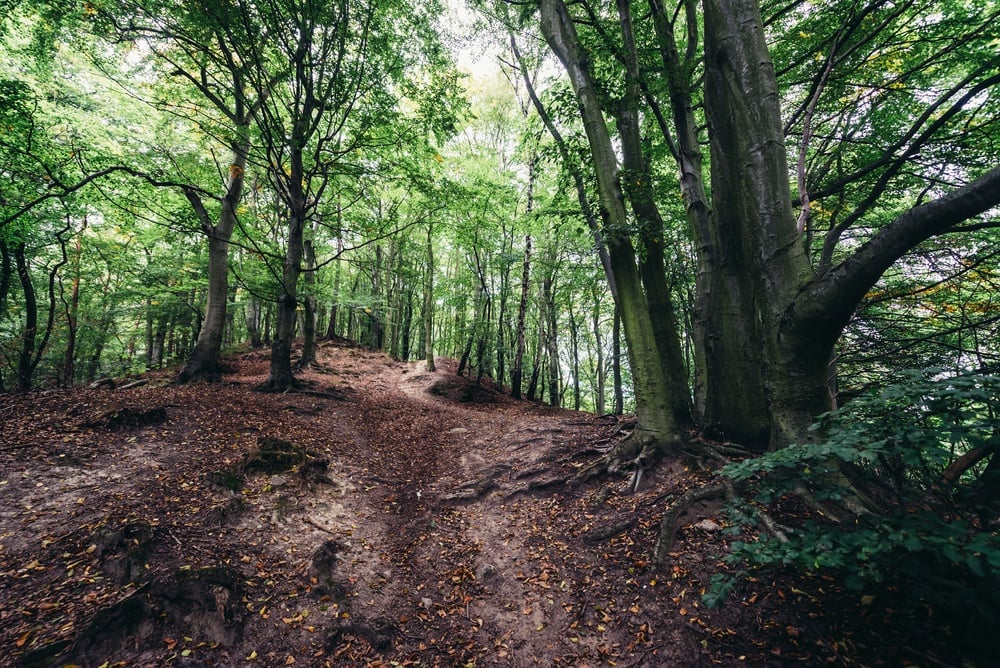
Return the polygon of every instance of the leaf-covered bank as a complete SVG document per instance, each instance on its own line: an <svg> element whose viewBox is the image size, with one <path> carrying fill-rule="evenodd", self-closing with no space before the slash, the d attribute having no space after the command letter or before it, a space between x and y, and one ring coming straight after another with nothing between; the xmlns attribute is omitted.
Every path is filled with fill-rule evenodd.
<svg viewBox="0 0 1000 668"><path fill-rule="evenodd" d="M0 622L1 665L187 665L196 660L204 665L592 665L897 665L906 661L952 665L977 659L970 649L956 644L944 620L921 608L897 606L896 593L873 588L847 593L829 578L777 576L743 579L724 606L709 611L700 598L727 550L724 513L716 504L696 504L683 519L667 565L656 569L650 561L660 514L669 502L705 480L691 462L669 461L650 475L638 494L622 495L625 480L611 479L573 487L565 481L624 435L628 422L511 400L488 383L456 375L456 362L438 358L436 372L341 342L323 342L316 365L301 375L304 391L277 395L251 392L269 371L264 352L228 356L223 383L180 387L167 384L170 372L148 375L148 384L128 389L59 390L2 396L0 450ZM808 508L783 508L782 522L806 516Z"/></svg>

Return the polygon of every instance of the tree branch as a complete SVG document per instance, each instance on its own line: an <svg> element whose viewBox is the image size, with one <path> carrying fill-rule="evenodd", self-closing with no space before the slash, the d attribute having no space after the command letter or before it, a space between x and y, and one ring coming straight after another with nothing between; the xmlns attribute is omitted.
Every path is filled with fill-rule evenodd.
<svg viewBox="0 0 1000 668"><path fill-rule="evenodd" d="M814 337L818 331L835 339L849 320L857 305L887 269L901 257L922 242L934 236L950 232L959 224L1000 205L1000 167L995 167L968 184L933 200L907 210L878 232L847 259L812 283L796 297L792 310L797 313L785 321L797 325L803 334Z"/></svg>
<svg viewBox="0 0 1000 668"><path fill-rule="evenodd" d="M205 190L185 183L158 179L149 174L127 166L117 165L94 172L71 184L65 184L57 181L46 193L25 204L0 220L0 228L10 224L36 207L51 199L59 199L65 197L106 176L116 173L124 173L139 178L156 187L175 187L214 199L219 199Z"/></svg>

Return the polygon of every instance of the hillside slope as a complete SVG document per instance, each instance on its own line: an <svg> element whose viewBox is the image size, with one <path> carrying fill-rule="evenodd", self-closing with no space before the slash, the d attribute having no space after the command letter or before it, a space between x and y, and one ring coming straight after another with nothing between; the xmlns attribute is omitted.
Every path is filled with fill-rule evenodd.
<svg viewBox="0 0 1000 668"><path fill-rule="evenodd" d="M620 437L620 421L520 402L457 376L445 359L436 373L340 342L322 344L319 367L302 373L305 391L277 395L252 392L267 375L266 353L232 356L224 383L173 387L167 374L150 374L147 384L129 389L54 390L0 399L0 665L215 665L666 666L878 663L871 649L877 625L854 599L826 600L830 582L749 581L722 609L706 611L699 598L726 547L718 507L704 505L685 518L670 566L655 570L648 561L664 504L700 479L681 462L665 462L638 495L620 495L621 479L569 486L565 480ZM914 648L901 646L877 648L889 665Z"/></svg>

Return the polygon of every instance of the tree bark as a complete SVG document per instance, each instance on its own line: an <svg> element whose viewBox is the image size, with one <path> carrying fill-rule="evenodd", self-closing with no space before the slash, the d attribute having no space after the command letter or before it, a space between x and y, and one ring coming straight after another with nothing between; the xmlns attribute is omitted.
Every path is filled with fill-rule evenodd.
<svg viewBox="0 0 1000 668"><path fill-rule="evenodd" d="M611 268L618 294L623 330L627 344L627 353L633 377L638 425L632 436L643 452L669 447L677 442L677 424L674 414L675 399L662 372L661 358L646 296L635 260L636 253L628 233L629 227L619 175L618 163L598 95L589 70L589 61L579 42L575 27L562 0L542 0L540 4L542 32L553 51L565 67L578 100L596 172L602 216L613 225L606 238Z"/></svg>
<svg viewBox="0 0 1000 668"><path fill-rule="evenodd" d="M87 224L87 220L85 216L83 224L75 239L70 294L69 302L65 304L65 309L67 332L67 340L62 373L62 384L67 387L73 387L76 373L76 347L78 328L80 289L80 265L82 253L82 236Z"/></svg>
<svg viewBox="0 0 1000 668"><path fill-rule="evenodd" d="M606 375L603 338L600 317L601 310L596 285L593 294L594 298L592 320L593 333L595 342L595 354L596 360L595 364L596 388L595 410L598 415L606 414Z"/></svg>
<svg viewBox="0 0 1000 668"><path fill-rule="evenodd" d="M316 225L313 223L308 237L303 239L303 248L305 263L304 274L305 294L302 300L304 306L302 331L303 335L303 348L296 366L301 369L316 364L317 316L317 300L314 292L316 281L315 275L316 267L315 249L312 238L316 231Z"/></svg>
<svg viewBox="0 0 1000 668"><path fill-rule="evenodd" d="M267 391L280 392L290 389L295 383L291 362L291 349L296 327L297 297L297 285L301 269L301 260L303 252L302 238L304 222L300 209L299 214L294 213L289 216L286 253L282 272L281 291L278 297L278 309L274 336L271 346L269 378L260 389Z"/></svg>
<svg viewBox="0 0 1000 668"><path fill-rule="evenodd" d="M682 355L671 290L666 278L664 238L664 224L653 195L652 178L648 160L643 151L639 125L639 68L630 9L628 0L617 0L618 9L623 39L626 68L626 91L619 110L617 124L623 160L623 191L629 202L637 222L642 248L639 267L648 302L648 308L660 358L661 373L668 387L674 419L679 424L691 425L691 404L689 396L688 376Z"/></svg>
<svg viewBox="0 0 1000 668"><path fill-rule="evenodd" d="M550 258L551 265L543 277L541 289L542 315L546 321L544 342L546 355L548 359L548 384L549 404L553 406L560 406L560 368L557 338L557 313L554 290L555 275L555 264L554 259Z"/></svg>
<svg viewBox="0 0 1000 668"><path fill-rule="evenodd" d="M435 371L433 326L434 308L434 276L435 266L433 244L433 225L428 222L426 241L427 264L425 273L423 289L423 307L422 311L423 327L423 352L426 369L431 372Z"/></svg>
<svg viewBox="0 0 1000 668"><path fill-rule="evenodd" d="M526 318L530 285L530 275L532 240L531 235L525 235L525 252L522 266L521 291L517 317L516 332L516 344L511 373L511 396L515 399L522 399L523 363L526 345Z"/></svg>
<svg viewBox="0 0 1000 668"><path fill-rule="evenodd" d="M185 193L198 216L208 240L209 251L208 274L208 293L204 318L195 346L177 377L175 382L184 383L200 378L215 380L219 375L219 359L227 318L229 245L237 218L236 211L242 196L247 159L250 147L249 130L245 122L237 128L237 136L231 145L232 162L229 168L228 180L217 223L211 224L208 213L198 195L191 189Z"/></svg>
<svg viewBox="0 0 1000 668"><path fill-rule="evenodd" d="M33 368L32 359L34 354L38 323L38 312L36 292L31 277L26 257L26 243L18 242L13 249L16 268L24 300L24 311L25 323L22 332L16 372L16 386L19 391L26 392L31 389Z"/></svg>

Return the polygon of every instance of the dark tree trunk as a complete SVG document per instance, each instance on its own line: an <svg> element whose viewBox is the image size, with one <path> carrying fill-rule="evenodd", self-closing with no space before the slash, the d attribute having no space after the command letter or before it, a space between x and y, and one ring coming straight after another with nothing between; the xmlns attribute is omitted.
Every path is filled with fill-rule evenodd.
<svg viewBox="0 0 1000 668"><path fill-rule="evenodd" d="M304 306L302 331L303 335L303 345L301 354L297 364L297 368L306 368L316 363L317 313L317 300L314 292L316 281L315 274L316 260L312 237L317 229L314 223L309 236L303 242L303 249L305 261L305 267L303 281L305 288L305 294L302 300Z"/></svg>
<svg viewBox="0 0 1000 668"><path fill-rule="evenodd" d="M433 247L433 224L428 224L426 239L427 264L424 278L422 315L423 325L423 354L427 371L435 372L433 331L434 299L433 294L435 265Z"/></svg>
<svg viewBox="0 0 1000 668"><path fill-rule="evenodd" d="M542 311L540 315L547 322L544 331L545 354L548 360L548 392L550 405L557 407L560 403L560 367L558 355L557 334L557 313L554 292L554 276L555 268L554 262L543 278L541 291Z"/></svg>
<svg viewBox="0 0 1000 668"><path fill-rule="evenodd" d="M35 350L38 322L38 311L36 293L31 278L26 256L26 246L25 242L19 242L14 247L13 251L18 276L24 301L24 315L25 323L22 331L16 371L16 383L18 391L25 392L31 389L33 367L32 362Z"/></svg>
<svg viewBox="0 0 1000 668"><path fill-rule="evenodd" d="M596 353L595 372L596 381L595 396L595 410L598 415L603 415L606 411L606 374L602 330L600 318L600 301L595 287L592 322Z"/></svg>
<svg viewBox="0 0 1000 668"><path fill-rule="evenodd" d="M257 297L251 296L248 300L246 308L246 324L251 346L255 350L263 347L264 343L261 331L262 327L262 313L261 302Z"/></svg>
<svg viewBox="0 0 1000 668"><path fill-rule="evenodd" d="M286 252L286 256L282 278L282 288L277 301L277 315L274 335L271 346L269 378L261 388L267 391L280 392L291 388L295 383L291 362L291 350L295 332L297 303L296 286L300 269L295 255L301 253L301 240L296 244L292 237L301 234L302 221L293 219L289 224L289 248ZM292 245L298 245L297 251L292 249Z"/></svg>
<svg viewBox="0 0 1000 668"><path fill-rule="evenodd" d="M69 302L65 304L65 309L67 333L67 340L62 373L62 382L64 386L70 387L74 386L76 371L76 356L77 352L76 345L78 329L78 324L80 289L80 263L82 252L82 233L86 226L86 218L83 227L75 239L70 295Z"/></svg>
<svg viewBox="0 0 1000 668"><path fill-rule="evenodd" d="M622 357L621 342L621 319L617 307L614 314L613 332L612 353L612 366L613 386L614 394L612 411L614 415L622 415L624 411L624 400L623 385L621 361Z"/></svg>
<svg viewBox="0 0 1000 668"><path fill-rule="evenodd" d="M403 310L403 316L401 325L400 340L398 354L398 358L403 361L407 361L410 355L411 341L411 332L413 324L413 303L414 295L412 287L405 292L405 296Z"/></svg>
<svg viewBox="0 0 1000 668"><path fill-rule="evenodd" d="M0 323L7 312L7 301L14 272L14 265L8 245L3 239L0 239Z"/></svg>
<svg viewBox="0 0 1000 668"><path fill-rule="evenodd" d="M573 387L573 409L577 411L581 410L581 403L582 399L581 392L579 351L579 324L574 313L572 300L568 302L569 318L571 355L572 363Z"/></svg>

